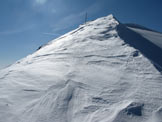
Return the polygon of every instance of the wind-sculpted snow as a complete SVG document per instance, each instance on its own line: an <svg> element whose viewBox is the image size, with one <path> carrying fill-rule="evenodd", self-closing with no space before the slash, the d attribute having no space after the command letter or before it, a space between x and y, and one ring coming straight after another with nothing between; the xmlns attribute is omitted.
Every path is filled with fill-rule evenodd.
<svg viewBox="0 0 162 122"><path fill-rule="evenodd" d="M145 31L149 31L149 34L153 32L150 30L133 26L129 27L119 22L111 15L106 17L100 18L94 21L88 22L77 29L66 34L52 41L45 45L39 47L37 51L7 68L0 71L0 122L161 122L162 91L161 56L161 48L156 45L159 41L161 37L159 35L157 41L155 37L150 39ZM154 31L152 35L156 35Z"/></svg>

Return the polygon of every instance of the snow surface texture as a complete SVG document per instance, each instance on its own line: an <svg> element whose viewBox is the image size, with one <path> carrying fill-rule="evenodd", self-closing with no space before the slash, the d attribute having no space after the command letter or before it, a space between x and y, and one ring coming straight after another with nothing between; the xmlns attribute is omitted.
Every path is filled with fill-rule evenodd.
<svg viewBox="0 0 162 122"><path fill-rule="evenodd" d="M162 79L161 68L162 52L161 48L162 34L141 28L137 28L119 23L111 14L109 16L98 19L80 26L79 28L60 37L39 48L34 54L30 55L7 68L0 71L0 122L162 122Z"/></svg>

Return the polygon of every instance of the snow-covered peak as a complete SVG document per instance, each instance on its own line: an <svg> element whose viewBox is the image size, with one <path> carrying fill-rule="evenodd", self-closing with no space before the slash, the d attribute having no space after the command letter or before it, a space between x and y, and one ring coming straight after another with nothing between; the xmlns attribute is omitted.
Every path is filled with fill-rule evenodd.
<svg viewBox="0 0 162 122"><path fill-rule="evenodd" d="M34 54L30 55L22 61L17 61L20 62L24 62L24 60L29 60L28 58L30 58L48 54L55 52L58 48L59 51L63 45L64 47L67 43L68 45L72 43L73 44L78 43L78 42L77 38L79 37L83 39L84 41L87 38L91 38L91 42L92 41L98 37L96 36L98 36L102 37L98 40L103 40L107 38L111 38L117 37L117 26L119 23L112 14L105 17L99 18L93 21L90 21L85 24L81 25L76 29L58 38L51 41L47 44L43 46L37 51ZM96 33L92 33L95 31L96 31ZM103 37L103 36L107 36L108 37ZM95 34L97 33L98 35Z"/></svg>
<svg viewBox="0 0 162 122"><path fill-rule="evenodd" d="M162 64L161 65L162 56L161 49L153 42L157 39L152 37L150 42L149 34L142 30L138 31L118 22L112 15L109 15L79 26L78 28L56 39L43 46L33 54L28 56L5 69L0 71L0 121L5 122L124 122L159 122L162 120L161 115L161 96L162 92L161 87L162 76L160 72ZM158 39L160 40L160 35L158 35Z"/></svg>

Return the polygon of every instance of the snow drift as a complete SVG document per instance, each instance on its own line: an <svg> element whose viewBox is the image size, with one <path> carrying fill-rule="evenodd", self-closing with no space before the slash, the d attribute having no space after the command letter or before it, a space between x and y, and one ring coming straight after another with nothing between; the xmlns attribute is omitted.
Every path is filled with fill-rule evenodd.
<svg viewBox="0 0 162 122"><path fill-rule="evenodd" d="M0 71L0 122L161 122L162 106L162 76L161 72L162 68L162 34L136 25L127 24L123 24L118 21L111 15L89 22L68 33L50 42L46 45L42 46L34 53L19 61L7 68Z"/></svg>

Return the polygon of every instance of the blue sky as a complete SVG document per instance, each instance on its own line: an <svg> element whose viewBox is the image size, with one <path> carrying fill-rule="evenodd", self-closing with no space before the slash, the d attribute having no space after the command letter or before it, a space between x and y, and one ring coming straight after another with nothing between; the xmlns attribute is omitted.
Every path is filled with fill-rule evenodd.
<svg viewBox="0 0 162 122"><path fill-rule="evenodd" d="M162 9L162 0L0 0L0 17L1 15L0 22L0 68L4 67L15 62L15 61L24 57L34 52L40 45L45 44L49 41L77 27L84 22L84 17L86 12L88 12L88 20L92 20L109 14L113 14L117 19L124 23L135 23L140 24L149 28L162 32L162 15L161 17Z"/></svg>

